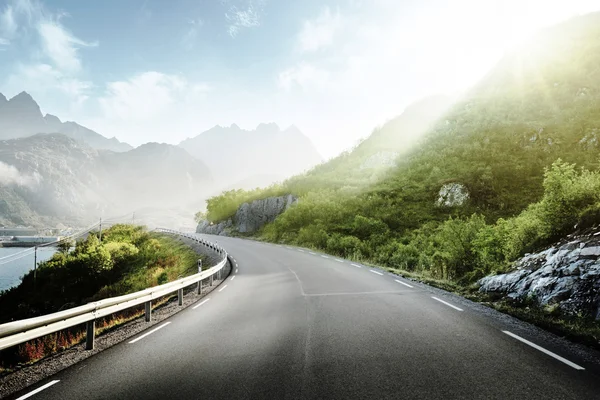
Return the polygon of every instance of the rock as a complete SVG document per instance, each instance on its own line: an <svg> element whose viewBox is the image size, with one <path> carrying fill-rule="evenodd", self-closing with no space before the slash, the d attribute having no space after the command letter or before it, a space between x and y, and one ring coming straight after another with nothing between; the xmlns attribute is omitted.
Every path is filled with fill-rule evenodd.
<svg viewBox="0 0 600 400"><path fill-rule="evenodd" d="M272 197L253 201L249 203L245 203L240 206L233 218L230 218L217 224L213 224L207 221L201 221L197 227L196 232L201 233L227 236L234 232L243 233L255 233L266 224L274 221L277 216L278 216L298 201L297 197L290 195Z"/></svg>
<svg viewBox="0 0 600 400"><path fill-rule="evenodd" d="M467 189L463 184L457 183L450 183L442 186L439 192L438 199L436 203L438 207L439 206L450 207L461 206L466 203L469 198L469 193Z"/></svg>
<svg viewBox="0 0 600 400"><path fill-rule="evenodd" d="M541 252L534 254L528 254L514 263L515 271L506 274L484 277L478 281L480 292L501 295L508 299L521 302L526 300L528 305L532 303L540 307L553 304L557 304L562 312L574 315L586 315L600 320L600 237L598 229L584 234L570 235L570 242L557 244Z"/></svg>

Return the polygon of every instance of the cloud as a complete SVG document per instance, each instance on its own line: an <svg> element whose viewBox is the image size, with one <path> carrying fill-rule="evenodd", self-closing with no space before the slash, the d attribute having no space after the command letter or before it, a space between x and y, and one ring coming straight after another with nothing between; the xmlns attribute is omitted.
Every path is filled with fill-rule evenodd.
<svg viewBox="0 0 600 400"><path fill-rule="evenodd" d="M327 83L330 77L330 75L328 71L318 68L313 65L306 62L302 62L296 66L292 67L281 72L278 77L278 82L280 87L289 92L294 86L297 86L304 90L313 88L322 89Z"/></svg>
<svg viewBox="0 0 600 400"><path fill-rule="evenodd" d="M246 28L251 28L260 26L260 19L264 8L265 0L249 0L245 2L245 6L241 8L233 4L225 15L226 19L228 22L228 33L233 39L237 36L241 29Z"/></svg>
<svg viewBox="0 0 600 400"><path fill-rule="evenodd" d="M59 92L73 100L76 104L80 104L88 99L88 94L94 85L91 82L75 78L65 74L51 65L43 63L37 64L25 65L21 64L17 65L15 72L10 75L4 85L8 92L12 92L16 93L25 90L37 96L41 96L48 93Z"/></svg>
<svg viewBox="0 0 600 400"><path fill-rule="evenodd" d="M17 24L15 18L14 11L11 5L6 5L6 6L0 15L0 46L6 46L10 44L10 41L14 36L17 30Z"/></svg>
<svg viewBox="0 0 600 400"><path fill-rule="evenodd" d="M38 31L42 40L42 47L44 52L53 62L59 69L73 73L78 72L81 68L81 61L77 53L78 47L82 47L97 46L97 43L88 43L75 37L58 22L46 20L39 23L38 27Z"/></svg>
<svg viewBox="0 0 600 400"><path fill-rule="evenodd" d="M187 50L191 50L195 46L199 31L204 25L204 22L201 18L196 20L189 20L189 27L185 33L182 38L182 46Z"/></svg>
<svg viewBox="0 0 600 400"><path fill-rule="evenodd" d="M343 20L338 9L335 14L332 13L329 7L325 7L316 19L304 21L302 29L298 35L298 47L301 52L312 52L332 45L335 35L343 25Z"/></svg>
<svg viewBox="0 0 600 400"><path fill-rule="evenodd" d="M152 117L164 111L177 102L185 93L188 84L186 80L178 76L165 74L154 71L149 71L137 75L126 81L108 82L105 96L99 99L100 105L107 118L117 118L125 120L144 120Z"/></svg>
<svg viewBox="0 0 600 400"><path fill-rule="evenodd" d="M4 185L17 184L15 185L31 188L33 188L39 184L42 180L42 176L36 172L31 175L26 174L22 174L17 168L13 166L0 161L0 184Z"/></svg>

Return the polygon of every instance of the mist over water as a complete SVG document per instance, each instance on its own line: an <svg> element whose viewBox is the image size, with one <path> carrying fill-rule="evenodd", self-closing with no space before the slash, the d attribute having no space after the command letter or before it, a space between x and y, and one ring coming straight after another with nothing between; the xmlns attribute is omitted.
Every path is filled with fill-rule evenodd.
<svg viewBox="0 0 600 400"><path fill-rule="evenodd" d="M34 255L33 253L17 260L1 265L0 266L0 291L5 290L18 285L21 281L20 278L34 267ZM37 256L38 263L50 259L57 249L48 247L46 248L38 249ZM15 248L0 248L0 258L20 252L26 249L14 247Z"/></svg>

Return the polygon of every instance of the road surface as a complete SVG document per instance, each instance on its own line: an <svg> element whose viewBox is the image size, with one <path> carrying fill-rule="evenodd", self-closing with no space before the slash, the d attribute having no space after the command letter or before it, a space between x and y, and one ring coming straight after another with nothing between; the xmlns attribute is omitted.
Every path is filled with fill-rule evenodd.
<svg viewBox="0 0 600 400"><path fill-rule="evenodd" d="M237 262L229 278L206 298L155 327L67 369L11 397L31 395L30 399L264 399L600 399L600 370L596 352L578 352L556 340L509 317L503 317L453 295L359 264L307 250L237 239L205 236L221 244Z"/></svg>

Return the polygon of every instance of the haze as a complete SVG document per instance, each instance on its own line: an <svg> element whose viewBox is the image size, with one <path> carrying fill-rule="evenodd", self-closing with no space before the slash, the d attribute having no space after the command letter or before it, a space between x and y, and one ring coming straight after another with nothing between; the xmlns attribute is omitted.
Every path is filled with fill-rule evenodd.
<svg viewBox="0 0 600 400"><path fill-rule="evenodd" d="M435 1L404 2L387 0L311 1L295 2L266 0L181 1L176 3L157 1L120 2L116 1L89 2L6 0L0 10L0 91L10 98L25 89L42 105L42 111L75 121L98 132L136 146L151 141L176 143L217 125L228 126L234 123L245 129L254 129L260 122L274 122L283 128L296 124L311 140L326 159L355 144L360 137L368 136L372 129L397 115L412 101L430 94L457 94L483 77L506 50L520 43L542 27L600 7L596 0L561 1Z"/></svg>

